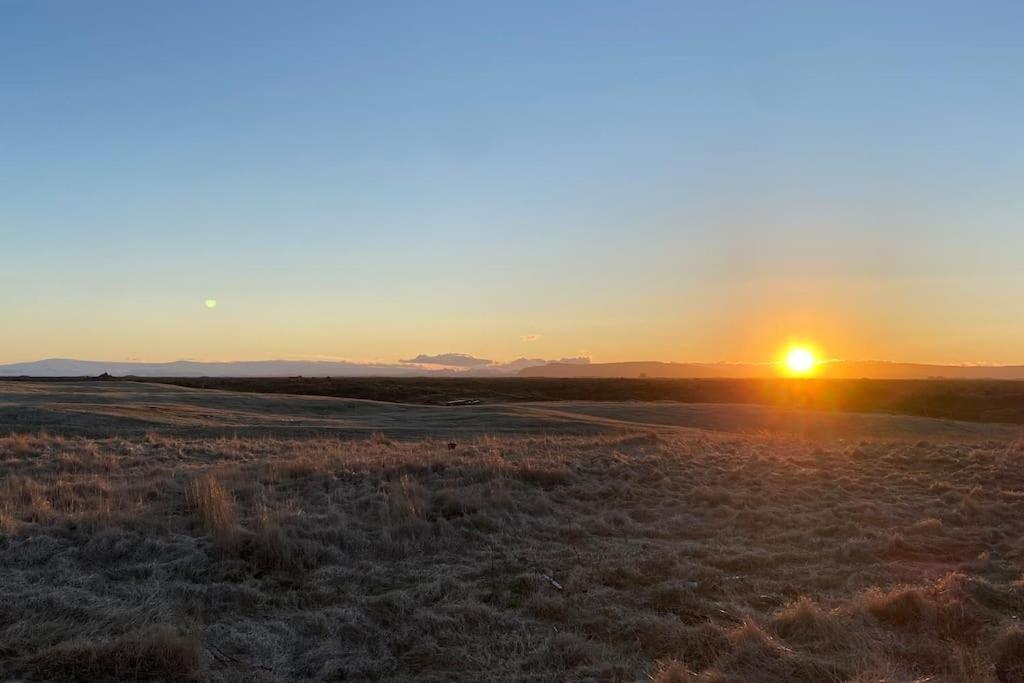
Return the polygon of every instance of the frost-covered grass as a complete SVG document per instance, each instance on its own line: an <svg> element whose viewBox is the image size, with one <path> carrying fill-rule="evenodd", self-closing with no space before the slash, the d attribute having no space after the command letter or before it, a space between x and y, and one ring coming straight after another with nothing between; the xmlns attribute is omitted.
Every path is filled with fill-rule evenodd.
<svg viewBox="0 0 1024 683"><path fill-rule="evenodd" d="M1020 681L1024 675L1024 633L1016 620L1024 610L1024 444L1002 441L967 443L805 441L755 436L638 433L614 436L479 437L450 449L444 441L298 439L74 438L22 434L0 438L0 676L6 678L289 680L301 679L572 680L878 681L923 680Z"/></svg>

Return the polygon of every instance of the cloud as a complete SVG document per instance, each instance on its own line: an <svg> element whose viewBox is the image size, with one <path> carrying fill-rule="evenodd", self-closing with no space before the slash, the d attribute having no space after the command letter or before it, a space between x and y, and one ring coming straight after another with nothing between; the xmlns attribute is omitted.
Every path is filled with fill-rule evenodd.
<svg viewBox="0 0 1024 683"><path fill-rule="evenodd" d="M475 357L468 354L456 353L444 353L446 354L431 355L421 354L413 358L400 360L401 363L406 364L436 365L450 367L475 368L494 365L494 361Z"/></svg>
<svg viewBox="0 0 1024 683"><path fill-rule="evenodd" d="M591 360L588 356L580 356L578 357L563 358L556 361L549 361L552 362L556 362L560 364L570 364L583 365L590 364Z"/></svg>
<svg viewBox="0 0 1024 683"><path fill-rule="evenodd" d="M524 342L531 342L541 340L543 335L535 333L530 333L532 334L527 334L520 338Z"/></svg>

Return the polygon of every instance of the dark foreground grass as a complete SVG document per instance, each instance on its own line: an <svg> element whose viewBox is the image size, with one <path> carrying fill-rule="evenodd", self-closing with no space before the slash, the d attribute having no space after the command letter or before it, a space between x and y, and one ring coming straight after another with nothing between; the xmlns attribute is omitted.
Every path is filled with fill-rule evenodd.
<svg viewBox="0 0 1024 683"><path fill-rule="evenodd" d="M756 437L633 435L626 436L480 439L450 448L442 442L232 439L184 440L161 437L95 440L23 435L0 438L0 678L45 680L333 680L914 681L1024 681L1024 633L1017 621L1024 608L1024 443L812 442Z"/></svg>

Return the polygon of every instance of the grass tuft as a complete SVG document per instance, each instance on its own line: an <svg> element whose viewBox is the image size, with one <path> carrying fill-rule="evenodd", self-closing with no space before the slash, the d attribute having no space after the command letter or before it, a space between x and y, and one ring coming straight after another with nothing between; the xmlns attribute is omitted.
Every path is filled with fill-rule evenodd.
<svg viewBox="0 0 1024 683"><path fill-rule="evenodd" d="M211 474L204 474L192 479L186 489L186 500L201 527L215 538L224 539L232 536L237 532L238 524L232 496L220 481Z"/></svg>

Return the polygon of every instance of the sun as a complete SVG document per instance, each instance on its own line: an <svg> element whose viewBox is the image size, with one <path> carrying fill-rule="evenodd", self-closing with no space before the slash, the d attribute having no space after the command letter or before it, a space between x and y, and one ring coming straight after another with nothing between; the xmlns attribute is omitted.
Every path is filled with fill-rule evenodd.
<svg viewBox="0 0 1024 683"><path fill-rule="evenodd" d="M785 365L788 371L794 375L805 375L810 373L813 369L816 363L816 359L813 351L807 347L797 346L788 350L785 357Z"/></svg>

